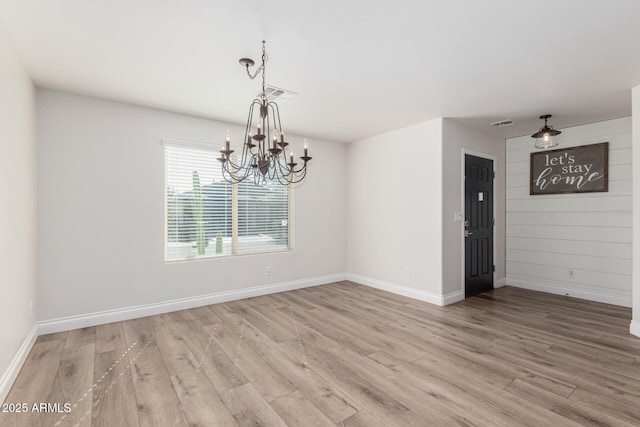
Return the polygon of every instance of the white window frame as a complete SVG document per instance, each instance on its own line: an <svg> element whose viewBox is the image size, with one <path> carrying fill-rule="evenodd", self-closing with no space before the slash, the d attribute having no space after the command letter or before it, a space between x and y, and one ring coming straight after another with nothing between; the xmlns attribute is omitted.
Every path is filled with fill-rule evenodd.
<svg viewBox="0 0 640 427"><path fill-rule="evenodd" d="M287 248L275 248L267 250L262 250L238 252L238 220L239 216L238 207L238 184L232 184L232 212L231 253L189 256L178 258L168 258L169 233L168 220L167 161L166 146L183 147L187 147L214 152L218 152L214 143L199 141L178 139L174 138L162 138L163 152L163 184L164 204L163 227L164 253L163 255L165 263L180 262L198 260L207 260L225 258L288 252L293 252L293 185L287 185Z"/></svg>

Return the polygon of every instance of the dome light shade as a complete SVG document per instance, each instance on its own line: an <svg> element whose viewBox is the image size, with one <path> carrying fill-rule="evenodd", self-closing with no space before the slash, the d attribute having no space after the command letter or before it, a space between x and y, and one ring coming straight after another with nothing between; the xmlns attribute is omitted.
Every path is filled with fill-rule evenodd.
<svg viewBox="0 0 640 427"><path fill-rule="evenodd" d="M547 120L553 116L549 114L540 116L539 117L545 121L544 126L540 128L538 132L534 133L531 137L536 139L535 143L535 147L539 149L549 149L558 145L558 141L553 138L558 135L562 132L557 130L547 124Z"/></svg>

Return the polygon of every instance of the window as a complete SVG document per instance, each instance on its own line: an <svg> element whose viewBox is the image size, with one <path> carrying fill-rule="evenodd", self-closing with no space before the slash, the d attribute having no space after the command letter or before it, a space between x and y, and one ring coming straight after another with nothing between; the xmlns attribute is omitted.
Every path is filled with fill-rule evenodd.
<svg viewBox="0 0 640 427"><path fill-rule="evenodd" d="M227 183L222 177L217 151L207 144L169 140L165 140L165 195L166 205L165 260L173 260L289 250L290 246L290 188L269 180L266 185L258 187L250 180L237 184Z"/></svg>

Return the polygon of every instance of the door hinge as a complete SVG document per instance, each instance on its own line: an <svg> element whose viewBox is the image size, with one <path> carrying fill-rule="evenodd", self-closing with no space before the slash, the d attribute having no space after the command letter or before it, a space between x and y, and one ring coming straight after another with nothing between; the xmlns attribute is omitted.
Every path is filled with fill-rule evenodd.
<svg viewBox="0 0 640 427"><path fill-rule="evenodd" d="M495 265L492 266L492 271L495 272L496 270Z"/></svg>
<svg viewBox="0 0 640 427"><path fill-rule="evenodd" d="M494 180L496 175L495 172L496 171L493 171L493 176Z"/></svg>
<svg viewBox="0 0 640 427"><path fill-rule="evenodd" d="M495 226L496 220L495 222L495 218L492 218L492 225Z"/></svg>

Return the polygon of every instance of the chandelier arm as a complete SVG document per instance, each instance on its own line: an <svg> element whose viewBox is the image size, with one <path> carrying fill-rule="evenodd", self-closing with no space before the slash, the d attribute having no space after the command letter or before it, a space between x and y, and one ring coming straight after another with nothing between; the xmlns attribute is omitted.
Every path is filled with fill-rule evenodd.
<svg viewBox="0 0 640 427"><path fill-rule="evenodd" d="M289 169L287 164L286 163L286 154L284 154L284 149L283 152L283 161L278 158L277 165L277 170L279 171L279 175L287 177L290 173L290 169Z"/></svg>
<svg viewBox="0 0 640 427"><path fill-rule="evenodd" d="M292 180L290 182L291 184L295 184L302 181L305 178L307 170L306 166L299 171L298 172L300 173L294 173L293 176Z"/></svg>
<svg viewBox="0 0 640 427"><path fill-rule="evenodd" d="M269 102L268 107L271 111L272 120L273 126L273 138L275 139L276 145L272 148L278 148L278 136L283 140L283 132L282 127L280 123L280 118L277 104L274 102ZM273 139L270 140L273 142Z"/></svg>
<svg viewBox="0 0 640 427"><path fill-rule="evenodd" d="M227 169L223 167L222 171L222 175L224 180L229 183L235 183L239 182L239 181L235 179L234 175Z"/></svg>
<svg viewBox="0 0 640 427"><path fill-rule="evenodd" d="M271 119L271 123L275 131L276 129L276 132L279 128L277 120L277 113L275 107L274 109L274 105L276 106L278 105L274 103L276 102L269 102L268 104L268 108L270 111Z"/></svg>
<svg viewBox="0 0 640 427"><path fill-rule="evenodd" d="M249 108L249 111L247 120L245 128L243 144L243 158L245 155L245 149L250 141L251 127L253 116L253 110L254 104L253 101Z"/></svg>
<svg viewBox="0 0 640 427"><path fill-rule="evenodd" d="M276 117L277 119L277 127L282 133L282 127L280 119L279 107L277 103L273 102L268 103L272 106L272 110L274 111L274 127L276 122Z"/></svg>
<svg viewBox="0 0 640 427"><path fill-rule="evenodd" d="M271 171L270 172L270 178L272 179L276 179L280 180L281 177L286 177L288 173L287 169L283 170L282 164L279 158L279 156L275 157L274 155L273 162L273 166Z"/></svg>
<svg viewBox="0 0 640 427"><path fill-rule="evenodd" d="M274 169L274 175L275 175L274 179L275 179L282 185L288 185L290 182L290 177L289 179L290 174L286 168L286 172L282 172L282 165L279 161L277 165Z"/></svg>

